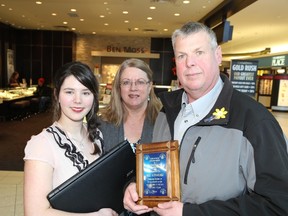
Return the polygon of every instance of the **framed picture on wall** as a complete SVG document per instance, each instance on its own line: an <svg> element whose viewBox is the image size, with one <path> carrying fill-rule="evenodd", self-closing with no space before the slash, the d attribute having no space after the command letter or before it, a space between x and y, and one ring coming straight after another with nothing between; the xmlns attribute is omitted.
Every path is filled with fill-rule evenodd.
<svg viewBox="0 0 288 216"><path fill-rule="evenodd" d="M7 49L7 81L9 84L9 80L12 74L13 73L15 68L14 67L14 51L11 49Z"/></svg>

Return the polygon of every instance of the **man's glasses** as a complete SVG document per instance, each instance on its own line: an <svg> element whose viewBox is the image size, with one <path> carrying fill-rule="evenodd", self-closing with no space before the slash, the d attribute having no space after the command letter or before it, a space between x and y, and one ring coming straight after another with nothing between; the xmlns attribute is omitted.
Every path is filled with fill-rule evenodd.
<svg viewBox="0 0 288 216"><path fill-rule="evenodd" d="M121 81L120 84L121 86L126 88L131 87L134 82L134 85L140 88L145 86L149 83L151 82L149 81L147 81L143 79L139 79L135 81L132 81L128 79L125 79Z"/></svg>

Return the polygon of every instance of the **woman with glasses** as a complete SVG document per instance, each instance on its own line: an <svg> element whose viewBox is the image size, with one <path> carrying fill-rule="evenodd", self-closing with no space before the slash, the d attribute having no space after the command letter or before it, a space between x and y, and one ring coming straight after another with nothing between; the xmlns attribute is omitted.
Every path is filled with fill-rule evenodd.
<svg viewBox="0 0 288 216"><path fill-rule="evenodd" d="M108 105L101 113L101 121L99 127L103 135L104 145L104 152L108 151L120 142L127 139L135 152L136 145L140 143L148 143L152 142L152 137L155 120L162 105L156 96L153 89L152 77L153 73L147 64L143 61L139 59L126 59L120 66L115 76L112 87L111 99ZM126 210L120 215L131 216L135 214ZM147 213L143 215L151 215Z"/></svg>
<svg viewBox="0 0 288 216"><path fill-rule="evenodd" d="M139 59L126 59L120 66L115 76L112 87L111 99L109 104L101 113L101 117L102 121L99 129L102 131L106 149L103 151L108 151L120 142L126 139L134 146L139 143L148 143L152 141L152 136L154 124L158 113L161 107L161 103L155 95L152 84L152 75L153 73L147 64L143 61Z"/></svg>

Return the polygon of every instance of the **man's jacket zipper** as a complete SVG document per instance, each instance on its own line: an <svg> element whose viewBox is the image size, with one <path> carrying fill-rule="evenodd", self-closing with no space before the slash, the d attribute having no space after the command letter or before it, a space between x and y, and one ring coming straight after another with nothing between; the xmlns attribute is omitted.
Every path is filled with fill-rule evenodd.
<svg viewBox="0 0 288 216"><path fill-rule="evenodd" d="M187 184L187 180L190 167L192 161L192 163L195 163L195 153L196 149L200 142L201 138L202 137L198 137L195 142L193 146L191 154L187 163L186 169L185 172L184 180L184 184Z"/></svg>

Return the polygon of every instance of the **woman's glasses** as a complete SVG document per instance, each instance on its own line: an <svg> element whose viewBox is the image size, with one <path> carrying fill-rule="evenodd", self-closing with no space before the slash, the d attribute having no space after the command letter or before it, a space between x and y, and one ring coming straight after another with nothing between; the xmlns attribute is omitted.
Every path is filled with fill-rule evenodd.
<svg viewBox="0 0 288 216"><path fill-rule="evenodd" d="M127 88L132 86L134 82L134 85L140 88L145 86L149 83L151 82L149 81L144 80L146 79L139 79L135 81L132 81L128 79L125 79L121 81L120 84L123 87Z"/></svg>

